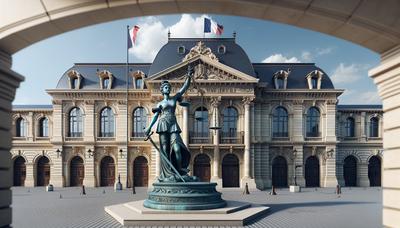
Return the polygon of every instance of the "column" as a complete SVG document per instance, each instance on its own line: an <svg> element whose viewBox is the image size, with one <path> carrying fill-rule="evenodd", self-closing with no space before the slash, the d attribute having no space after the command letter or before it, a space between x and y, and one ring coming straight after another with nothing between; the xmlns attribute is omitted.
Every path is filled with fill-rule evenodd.
<svg viewBox="0 0 400 228"><path fill-rule="evenodd" d="M218 129L210 131L212 135L213 133L213 142L214 146L213 157L213 168L212 173L211 182L216 182L218 185L218 187L222 188L222 180L219 174L220 172L220 149L219 147L220 131L221 130ZM221 99L220 97L215 97L211 99L211 105L213 109L213 112L212 119L209 120L210 126L214 127L219 126L220 126L219 115L220 117L219 111L219 107Z"/></svg>
<svg viewBox="0 0 400 228"><path fill-rule="evenodd" d="M25 187L34 187L35 185L35 180L34 165L32 162L26 162L26 172Z"/></svg>
<svg viewBox="0 0 400 228"><path fill-rule="evenodd" d="M254 180L251 176L251 172L250 153L251 142L250 139L251 134L250 131L250 111L252 102L254 98L252 97L245 97L243 100L244 105L245 109L244 116L244 147L245 145L244 154L244 169L244 173L241 183L242 181L241 186L244 187L246 183L248 184L249 188L256 188L256 185Z"/></svg>
<svg viewBox="0 0 400 228"><path fill-rule="evenodd" d="M336 186L338 183L336 175L336 153L337 149L336 146L327 146L326 149L324 156L325 162L325 173L324 180L322 184L322 187L336 187Z"/></svg>
<svg viewBox="0 0 400 228"><path fill-rule="evenodd" d="M365 142L367 137L366 132L367 132L366 129L366 112L361 112L360 127L361 135L360 133L361 139L364 143Z"/></svg>
<svg viewBox="0 0 400 228"><path fill-rule="evenodd" d="M52 150L47 153L50 157L52 164L50 168L50 179L49 183L53 185L55 187L65 187L65 181L64 177L65 171L64 172L65 167L63 164L63 154L64 152L62 146L54 146ZM56 153L57 149L58 149L62 152L60 154Z"/></svg>
<svg viewBox="0 0 400 228"><path fill-rule="evenodd" d="M184 143L188 148L189 142L189 108L186 106L185 106L182 108L183 112L183 117L182 134L182 138Z"/></svg>
<svg viewBox="0 0 400 228"><path fill-rule="evenodd" d="M122 186L128 187L127 184L127 165L128 157L127 148L126 146L124 147L120 147L118 148L117 157L117 170L118 172L116 176L116 180L115 183L118 183L118 174L120 177L120 179Z"/></svg>
<svg viewBox="0 0 400 228"><path fill-rule="evenodd" d="M95 171L94 158L94 147L90 146L85 147L84 155L85 153L84 173L84 177L83 184L87 187L96 187ZM88 151L90 150L91 152L89 153Z"/></svg>
<svg viewBox="0 0 400 228"><path fill-rule="evenodd" d="M293 103L293 121L292 125L293 133L291 137L293 142L303 142L304 138L303 129L304 124L303 123L303 101L301 100L294 100Z"/></svg>
<svg viewBox="0 0 400 228"><path fill-rule="evenodd" d="M325 138L326 142L329 142L336 143L336 105L337 101L336 99L334 100L328 100L325 102L326 106L326 122L325 127L326 125L325 134Z"/></svg>
<svg viewBox="0 0 400 228"><path fill-rule="evenodd" d="M94 144L95 138L95 126L94 128L95 118L94 120L95 114L94 105L94 101L90 100L86 100L85 103L85 107L84 126L84 132L83 137L84 135L84 141L87 142Z"/></svg>
<svg viewBox="0 0 400 228"><path fill-rule="evenodd" d="M399 223L400 211L400 183L399 179L400 175L400 141L398 136L400 135L400 95L398 91L400 91L400 84L398 83L400 80L400 46L398 46L382 54L381 59L381 64L369 71L369 75L374 81L378 88L378 92L383 104L384 117L383 132L383 144L384 150L382 186L383 186L383 226L388 227L398 227Z"/></svg>
<svg viewBox="0 0 400 228"><path fill-rule="evenodd" d="M28 128L27 135L27 140L29 141L33 141L34 135L35 134L34 129L35 129L34 124L33 112L29 112L27 117L28 121L28 123L27 130Z"/></svg>
<svg viewBox="0 0 400 228"><path fill-rule="evenodd" d="M357 164L357 186L362 187L369 187L370 185L369 179L368 176L368 163L367 161L365 162L363 161Z"/></svg>
<svg viewBox="0 0 400 228"><path fill-rule="evenodd" d="M11 225L12 218L10 205L12 196L10 188L12 184L12 175L10 150L12 145L12 135L11 122L12 102L14 99L16 89L24 79L22 76L11 70L11 64L12 60L10 55L0 49L0 116L2 117L0 123L0 177L1 175L0 182L0 214L2 219L0 219L0 227Z"/></svg>

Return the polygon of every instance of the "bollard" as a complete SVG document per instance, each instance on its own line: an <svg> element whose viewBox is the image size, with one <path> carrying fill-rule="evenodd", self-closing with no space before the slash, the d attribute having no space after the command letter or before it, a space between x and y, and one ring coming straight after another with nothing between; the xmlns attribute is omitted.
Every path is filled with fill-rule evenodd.
<svg viewBox="0 0 400 228"><path fill-rule="evenodd" d="M106 192L104 188L103 190L103 194L107 193Z"/></svg>
<svg viewBox="0 0 400 228"><path fill-rule="evenodd" d="M59 198L60 199L62 199L62 195L60 193Z"/></svg>
<svg viewBox="0 0 400 228"><path fill-rule="evenodd" d="M272 191L271 189L270 195L277 195L276 191L274 186L272 186Z"/></svg>

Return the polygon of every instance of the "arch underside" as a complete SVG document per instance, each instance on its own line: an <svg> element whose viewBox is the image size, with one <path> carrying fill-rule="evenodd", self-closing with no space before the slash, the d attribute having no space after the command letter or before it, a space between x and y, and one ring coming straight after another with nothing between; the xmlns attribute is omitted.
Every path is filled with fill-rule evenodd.
<svg viewBox="0 0 400 228"><path fill-rule="evenodd" d="M308 0L298 1L294 0L278 1L243 0L226 0L218 1L206 0L178 1L166 0L151 0L135 1L131 0L79 1L68 0L60 2L32 0L27 2L18 0L8 2L6 12L0 15L0 49L10 54L14 53L36 42L52 36L86 26L119 19L152 15L191 13L206 13L241 16L278 22L316 31L327 34L353 42L377 52L382 53L400 44L400 23L398 11L400 5L399 1L387 1L383 4L379 1L342 0L334 1L316 1ZM25 7L19 7L23 3Z"/></svg>

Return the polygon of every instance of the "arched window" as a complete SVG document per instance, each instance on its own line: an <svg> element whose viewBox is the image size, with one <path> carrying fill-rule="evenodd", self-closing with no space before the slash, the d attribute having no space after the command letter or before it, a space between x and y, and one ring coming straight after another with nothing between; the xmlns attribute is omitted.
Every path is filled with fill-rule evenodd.
<svg viewBox="0 0 400 228"><path fill-rule="evenodd" d="M45 117L44 117L40 119L39 124L39 137L49 137L49 126L48 119Z"/></svg>
<svg viewBox="0 0 400 228"><path fill-rule="evenodd" d="M279 107L275 109L273 115L273 137L288 137L288 114L286 109L282 107Z"/></svg>
<svg viewBox="0 0 400 228"><path fill-rule="evenodd" d="M229 107L225 109L223 113L223 120L222 133L222 137L224 137L235 138L237 134L237 129L238 115L238 111L233 107Z"/></svg>
<svg viewBox="0 0 400 228"><path fill-rule="evenodd" d="M133 113L133 127L132 136L135 137L145 137L144 127L145 129L147 125L147 115L146 111L143 107L139 107L135 109Z"/></svg>
<svg viewBox="0 0 400 228"><path fill-rule="evenodd" d="M349 137L354 137L355 135L355 123L354 118L350 117L349 116L346 120L345 127L346 131L346 135L344 136Z"/></svg>
<svg viewBox="0 0 400 228"><path fill-rule="evenodd" d="M369 133L369 137L379 137L379 119L376 117L372 117L370 120L370 126Z"/></svg>
<svg viewBox="0 0 400 228"><path fill-rule="evenodd" d="M198 107L200 108L197 108L194 114L195 121L194 122L194 137L208 137L209 131L209 124L208 113L207 109L203 107Z"/></svg>
<svg viewBox="0 0 400 228"><path fill-rule="evenodd" d="M108 89L109 87L110 82L110 78L104 78L103 81L103 89Z"/></svg>
<svg viewBox="0 0 400 228"><path fill-rule="evenodd" d="M308 111L307 114L307 118L306 125L307 123L306 132L306 136L309 137L319 137L320 135L319 127L320 123L320 114L319 110L315 107L311 107Z"/></svg>
<svg viewBox="0 0 400 228"><path fill-rule="evenodd" d="M25 119L24 119L21 117L16 120L16 137L26 137L26 123Z"/></svg>
<svg viewBox="0 0 400 228"><path fill-rule="evenodd" d="M76 107L72 109L71 110L69 114L69 132L68 136L71 137L82 137L82 125L83 127L82 118L82 113L80 109Z"/></svg>
<svg viewBox="0 0 400 228"><path fill-rule="evenodd" d="M100 137L114 137L114 114L111 108L107 107L101 111L100 120Z"/></svg>
<svg viewBox="0 0 400 228"><path fill-rule="evenodd" d="M138 89L142 89L143 81L144 80L140 77L139 77L135 79L135 88Z"/></svg>

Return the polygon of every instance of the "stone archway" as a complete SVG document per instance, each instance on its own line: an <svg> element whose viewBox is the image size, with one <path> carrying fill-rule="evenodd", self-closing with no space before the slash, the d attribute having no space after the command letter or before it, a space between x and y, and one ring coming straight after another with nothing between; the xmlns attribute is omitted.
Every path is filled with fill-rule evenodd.
<svg viewBox="0 0 400 228"><path fill-rule="evenodd" d="M139 187L147 187L148 185L149 172L148 169L148 160L143 156L138 156L140 157L136 157L133 163L133 180L134 186Z"/></svg>
<svg viewBox="0 0 400 228"><path fill-rule="evenodd" d="M306 187L319 187L320 185L320 167L318 158L315 156L311 156L307 158L305 166L305 175Z"/></svg>
<svg viewBox="0 0 400 228"><path fill-rule="evenodd" d="M70 186L81 186L83 185L84 175L84 163L83 159L79 156L75 156L75 157L71 159L70 166Z"/></svg>
<svg viewBox="0 0 400 228"><path fill-rule="evenodd" d="M395 82L400 81L400 35L399 31L400 23L398 9L398 1L367 1L349 0L327 1L298 1L294 0L280 1L259 1L233 0L215 1L211 0L183 1L164 0L140 1L89 1L85 2L69 0L58 2L46 2L38 1L9 1L4 8L5 13L0 15L0 84L4 89L0 90L1 96L0 107L5 114L11 112L11 103L14 98L15 90L24 78L11 70L11 55L17 51L36 42L54 35L93 24L124 18L160 14L183 13L210 13L243 16L284 23L321 32L359 44L381 54L381 65L371 70L369 74L374 80L378 87L379 94L383 100L384 116L385 120L396 119L400 112L400 84ZM398 185L399 181L395 178L400 175L400 155L399 151L400 143L396 138L400 125L399 121L392 121L384 125L384 142L385 156L391 157L391 162L383 166L383 172L387 174L383 184L383 192L389 191L400 195L400 189L385 188L385 183ZM385 226L394 227L398 225L396 218L400 215L400 203L384 204L384 217L383 222ZM7 132L11 130L8 121L1 121L0 126L0 134L4 135L4 144L2 148L4 152L10 150L11 136ZM1 170L12 172L6 161L0 165ZM24 12L20 9L30 9ZM1 226L9 223L0 223Z"/></svg>
<svg viewBox="0 0 400 228"><path fill-rule="evenodd" d="M196 156L194 160L193 169L194 176L197 176L200 180L201 181L205 182L209 182L211 177L210 159L209 156L208 156L204 154L200 154Z"/></svg>
<svg viewBox="0 0 400 228"><path fill-rule="evenodd" d="M238 187L240 186L239 179L239 160L237 156L233 154L228 154L223 158L222 163L222 187Z"/></svg>
<svg viewBox="0 0 400 228"><path fill-rule="evenodd" d="M115 182L115 164L114 159L110 156L104 156L106 157L102 158L100 166L100 186L113 186Z"/></svg>
<svg viewBox="0 0 400 228"><path fill-rule="evenodd" d="M377 156L373 156L369 159L368 164L368 177L370 182L370 186L381 186L381 161L379 157Z"/></svg>
<svg viewBox="0 0 400 228"><path fill-rule="evenodd" d="M45 156L41 156L37 161L36 170L36 186L46 186L49 184L50 178L50 163L49 159Z"/></svg>
<svg viewBox="0 0 400 228"><path fill-rule="evenodd" d="M26 163L25 159L21 156L19 156L14 159L13 174L13 185L16 186L23 186L25 185L26 171Z"/></svg>
<svg viewBox="0 0 400 228"><path fill-rule="evenodd" d="M287 187L288 185L288 168L286 160L283 156L278 156L273 159L272 166L272 185L275 187Z"/></svg>

